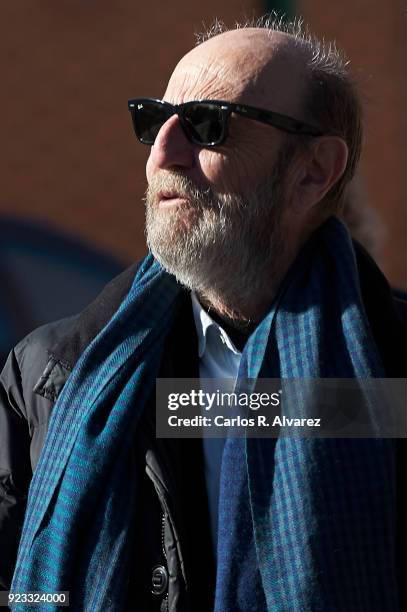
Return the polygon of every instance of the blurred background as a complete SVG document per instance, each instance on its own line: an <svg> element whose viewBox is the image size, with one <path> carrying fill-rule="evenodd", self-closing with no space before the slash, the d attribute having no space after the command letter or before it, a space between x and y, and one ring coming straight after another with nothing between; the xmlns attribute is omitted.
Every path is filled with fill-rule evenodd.
<svg viewBox="0 0 407 612"><path fill-rule="evenodd" d="M349 195L350 218L394 287L407 289L407 10L402 0L324 0L253 0L213 0L140 3L130 0L44 0L35 3L17 0L1 4L0 33L3 49L1 112L2 125L0 219L0 275L2 286L0 305L0 360L17 340L39 324L80 311L98 292L106 282L127 265L145 254L143 193L145 189L144 167L149 148L138 144L132 130L126 99L139 96L161 96L174 65L195 43L194 33L209 27L216 17L231 26L235 21L260 16L274 9L290 17L302 16L316 34L335 41L347 53L365 104L366 122L365 147L360 171Z"/></svg>

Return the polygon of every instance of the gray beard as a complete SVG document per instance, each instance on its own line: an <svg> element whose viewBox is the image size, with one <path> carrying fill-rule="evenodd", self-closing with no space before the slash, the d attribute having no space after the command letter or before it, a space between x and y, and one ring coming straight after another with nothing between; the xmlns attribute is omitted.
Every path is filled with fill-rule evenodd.
<svg viewBox="0 0 407 612"><path fill-rule="evenodd" d="M202 295L236 305L250 304L257 296L267 296L278 275L279 263L284 254L284 243L281 225L281 213L284 201L281 184L274 173L267 182L246 198L235 195L217 195L209 191L198 190L187 178L181 175L164 171L151 181L146 194L146 232L149 249L164 268L186 287ZM175 191L188 200L188 204L168 209L158 206L158 194L160 190Z"/></svg>

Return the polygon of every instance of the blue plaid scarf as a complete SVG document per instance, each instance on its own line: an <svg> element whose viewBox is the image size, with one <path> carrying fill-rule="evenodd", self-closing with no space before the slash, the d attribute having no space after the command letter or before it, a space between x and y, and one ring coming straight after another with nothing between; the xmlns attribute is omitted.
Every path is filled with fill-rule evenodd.
<svg viewBox="0 0 407 612"><path fill-rule="evenodd" d="M392 439L298 439L282 437L278 439L230 439L226 441L222 462L219 510L218 555L215 612L395 612L398 608L395 554L396 522L394 449ZM290 271L269 314L256 329L243 353L238 376L241 380L262 378L353 378L384 377L385 373L362 303L354 251L347 231L340 221L332 217L314 236Z"/></svg>
<svg viewBox="0 0 407 612"><path fill-rule="evenodd" d="M388 440L336 440L251 439L227 441L222 465L217 570L216 612L254 611L355 610L396 610L394 554L394 478L392 446ZM114 316L82 355L54 407L46 442L31 484L12 591L70 591L72 608L93 611L122 610L126 605L128 565L133 544L130 530L138 497L134 469L129 457L139 417L154 388L166 337L177 311L182 288L148 255L136 276L131 290ZM319 230L293 266L271 312L258 327L245 347L239 374L241 378L273 377L382 376L383 368L363 310L352 246L344 226L333 218ZM57 608L47 605L38 609L48 611Z"/></svg>

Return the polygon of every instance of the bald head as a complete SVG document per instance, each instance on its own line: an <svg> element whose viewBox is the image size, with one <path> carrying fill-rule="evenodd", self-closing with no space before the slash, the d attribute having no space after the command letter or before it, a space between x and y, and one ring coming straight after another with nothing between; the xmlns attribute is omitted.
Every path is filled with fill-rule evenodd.
<svg viewBox="0 0 407 612"><path fill-rule="evenodd" d="M187 53L176 66L167 88L165 99L175 102L208 98L235 101L269 109L301 118L302 101L307 77L307 63L309 56L305 49L300 47L292 35L282 32L270 32L260 28L245 28L225 32L207 40Z"/></svg>

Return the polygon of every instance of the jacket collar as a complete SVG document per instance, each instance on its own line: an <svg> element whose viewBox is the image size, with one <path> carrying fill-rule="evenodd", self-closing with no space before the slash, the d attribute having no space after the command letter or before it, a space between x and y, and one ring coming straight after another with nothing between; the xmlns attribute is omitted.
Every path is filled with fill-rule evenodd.
<svg viewBox="0 0 407 612"><path fill-rule="evenodd" d="M140 265L140 261L129 267L107 284L95 300L88 305L78 316L73 318L71 327L64 336L57 341L48 351L52 358L66 366L68 369L72 369L86 348L112 317L129 291L133 282L136 273Z"/></svg>
<svg viewBox="0 0 407 612"><path fill-rule="evenodd" d="M403 300L394 298L392 291L387 280L367 251L358 243L354 241L354 246L359 276L362 299L373 336L377 345L388 377L401 378L407 377L407 303Z"/></svg>

